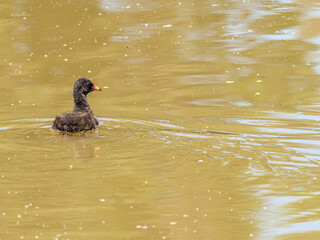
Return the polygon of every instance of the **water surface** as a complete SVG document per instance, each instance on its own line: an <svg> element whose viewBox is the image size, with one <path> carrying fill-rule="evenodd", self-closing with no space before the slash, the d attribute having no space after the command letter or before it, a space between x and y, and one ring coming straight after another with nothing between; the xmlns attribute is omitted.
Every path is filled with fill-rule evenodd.
<svg viewBox="0 0 320 240"><path fill-rule="evenodd" d="M319 189L320 155L319 92L320 6L317 1L139 1L3 1L0 28L1 75L0 79L0 239L225 239L320 239ZM98 130L81 134L61 134L50 129L55 116L73 110L72 91L73 82L80 77L86 77L102 88L101 92L93 92L87 97L91 106L101 123Z"/></svg>

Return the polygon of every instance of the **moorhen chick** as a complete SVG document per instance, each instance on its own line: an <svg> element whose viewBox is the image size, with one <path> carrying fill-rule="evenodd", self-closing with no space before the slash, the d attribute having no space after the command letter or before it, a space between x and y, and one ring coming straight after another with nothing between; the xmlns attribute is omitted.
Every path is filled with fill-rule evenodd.
<svg viewBox="0 0 320 240"><path fill-rule="evenodd" d="M87 101L86 96L89 93L93 91L102 91L99 87L95 85L89 80L85 78L79 78L75 83L73 89L73 97L75 105L74 110L70 113L66 113L61 116L57 116L53 123L52 129L59 130L65 132L78 132L91 130L96 128L99 123L96 117L93 113Z"/></svg>

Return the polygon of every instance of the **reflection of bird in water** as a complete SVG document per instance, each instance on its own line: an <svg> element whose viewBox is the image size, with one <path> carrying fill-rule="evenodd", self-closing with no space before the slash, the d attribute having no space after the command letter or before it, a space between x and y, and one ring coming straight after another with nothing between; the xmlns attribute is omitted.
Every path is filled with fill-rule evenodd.
<svg viewBox="0 0 320 240"><path fill-rule="evenodd" d="M52 129L59 130L65 132L78 132L90 130L95 129L98 124L98 121L96 117L93 113L86 99L86 95L92 91L101 91L101 89L95 85L89 80L85 78L79 78L75 83L73 89L73 95L75 106L71 113L63 114L61 117L57 116L53 123Z"/></svg>
<svg viewBox="0 0 320 240"><path fill-rule="evenodd" d="M82 161L90 161L92 158L96 158L100 156L97 153L97 151L101 148L90 143L89 139L85 138L87 137L82 137L78 140L73 142L74 158L75 160Z"/></svg>
<svg viewBox="0 0 320 240"><path fill-rule="evenodd" d="M96 136L96 134L87 132L86 134L54 134L55 137L58 138L59 143L65 143L66 147L70 146L69 149L72 147L73 151L73 158L78 161L89 161L93 159L93 158L97 158L99 157L98 152L100 149L100 147L95 145L93 142ZM69 145L72 144L72 146Z"/></svg>

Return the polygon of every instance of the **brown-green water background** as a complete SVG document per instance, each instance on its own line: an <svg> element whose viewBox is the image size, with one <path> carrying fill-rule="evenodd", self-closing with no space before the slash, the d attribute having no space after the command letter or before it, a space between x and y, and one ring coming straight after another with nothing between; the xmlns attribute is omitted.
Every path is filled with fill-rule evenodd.
<svg viewBox="0 0 320 240"><path fill-rule="evenodd" d="M312 0L226 1L203 0L195 1L142 0L138 1L115 0L85 1L3 0L0 4L0 72L0 239L132 239L136 240L153 239L203 240L222 239L320 239L320 174L320 3ZM72 85L78 77L87 77L104 90L88 95L88 101L101 123L98 130L84 135L62 135L50 129L55 116L73 110Z"/></svg>

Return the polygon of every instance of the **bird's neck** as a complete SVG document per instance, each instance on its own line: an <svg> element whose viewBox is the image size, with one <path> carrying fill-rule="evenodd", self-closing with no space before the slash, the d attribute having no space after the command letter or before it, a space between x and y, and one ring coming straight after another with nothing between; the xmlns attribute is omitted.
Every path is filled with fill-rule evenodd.
<svg viewBox="0 0 320 240"><path fill-rule="evenodd" d="M73 112L82 111L87 111L91 113L92 113L92 111L87 101L86 95L83 94L79 92L74 92L73 95L75 106L73 110Z"/></svg>

